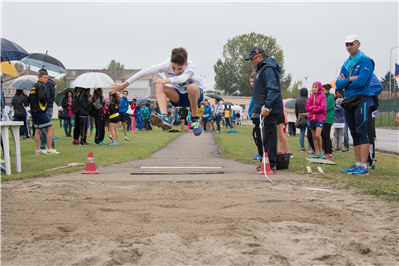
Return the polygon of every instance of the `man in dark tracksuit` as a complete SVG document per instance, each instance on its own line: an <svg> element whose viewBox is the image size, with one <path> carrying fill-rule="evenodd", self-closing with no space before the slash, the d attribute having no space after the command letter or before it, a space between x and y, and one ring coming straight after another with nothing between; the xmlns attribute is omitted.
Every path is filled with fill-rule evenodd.
<svg viewBox="0 0 399 266"><path fill-rule="evenodd" d="M250 50L249 56L245 58L246 61L250 60L256 71L253 89L253 107L252 111L254 118L257 113L260 113L261 119L263 119L263 126L262 130L263 138L263 145L264 149L268 154L271 170L276 171L277 155L277 119L280 113L283 113L283 106L280 82L279 74L281 71L281 66L272 58L268 57L262 48L255 47Z"/></svg>

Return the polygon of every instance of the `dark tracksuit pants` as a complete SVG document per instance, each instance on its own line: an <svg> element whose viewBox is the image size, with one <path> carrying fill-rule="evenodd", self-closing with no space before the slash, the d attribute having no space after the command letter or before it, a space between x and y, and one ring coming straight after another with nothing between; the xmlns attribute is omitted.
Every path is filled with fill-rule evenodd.
<svg viewBox="0 0 399 266"><path fill-rule="evenodd" d="M86 142L86 135L88 127L88 118L87 116L85 117L79 117L80 127L80 132L81 142Z"/></svg>
<svg viewBox="0 0 399 266"><path fill-rule="evenodd" d="M268 154L270 165L272 169L276 167L277 159L277 129L276 127L279 114L269 114L268 116L264 117L263 124L262 132L263 136L263 145L264 149Z"/></svg>
<svg viewBox="0 0 399 266"><path fill-rule="evenodd" d="M260 129L259 127L260 123L260 119L258 118L253 118L252 120L254 125L253 130L253 136L255 144L257 147L259 156L263 157L263 151L261 135Z"/></svg>
<svg viewBox="0 0 399 266"><path fill-rule="evenodd" d="M97 143L97 144L104 140L105 130L105 122L103 118L103 113L101 116L93 118L95 119L96 134L95 132L95 143Z"/></svg>
<svg viewBox="0 0 399 266"><path fill-rule="evenodd" d="M79 115L75 115L74 126L73 136L74 140L79 140L80 132L80 120L78 116Z"/></svg>

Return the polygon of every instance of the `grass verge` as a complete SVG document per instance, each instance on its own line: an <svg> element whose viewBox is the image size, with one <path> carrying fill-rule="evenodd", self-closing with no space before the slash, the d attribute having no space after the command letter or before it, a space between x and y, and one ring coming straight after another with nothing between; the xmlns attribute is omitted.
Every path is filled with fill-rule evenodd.
<svg viewBox="0 0 399 266"><path fill-rule="evenodd" d="M339 183L343 187L351 186L356 188L363 193L380 196L389 201L399 201L399 181L398 177L399 163L399 158L394 156L380 154L376 154L377 163L376 164L376 170L370 170L370 175L366 177L344 174L340 170L349 168L354 162L354 155L352 147L349 153L335 152L334 151L332 161L338 165L320 165L324 170L325 174L312 174L313 177L329 179ZM224 154L224 158L232 159L250 164L259 165L259 162L249 161L256 156L257 150L252 137L252 126L238 126L234 129L240 134L226 134L226 130L222 130L221 134L215 134L216 139ZM300 152L299 134L295 137L287 137L289 143L290 149L294 156L290 161L290 165L289 169L281 170L283 172L293 172L299 174L305 174L308 162L304 159L310 155L305 152ZM312 164L312 169L315 170L317 165ZM307 139L305 143L307 146Z"/></svg>
<svg viewBox="0 0 399 266"><path fill-rule="evenodd" d="M1 173L1 181L16 179L22 179L39 177L43 177L76 171L83 171L86 166L79 166L50 171L44 171L48 169L64 166L70 163L86 163L89 151L93 152L96 165L98 167L140 159L144 159L170 142L182 133L172 133L162 132L157 128L151 131L137 131L137 133L127 133L130 142L124 141L124 135L123 130L119 127L119 146L99 145L93 145L94 141L94 133L92 137L88 136L87 141L91 145L85 146L72 145L73 138L69 137L65 137L64 128L60 128L58 120L54 120L55 136L62 138L55 142L56 149L61 152L61 155L35 155L35 140L21 139L21 149L22 173L17 173L15 169L14 148L12 139L10 136L11 164L12 174L8 176L4 173ZM106 132L104 142L108 144L111 142L107 139L111 132Z"/></svg>

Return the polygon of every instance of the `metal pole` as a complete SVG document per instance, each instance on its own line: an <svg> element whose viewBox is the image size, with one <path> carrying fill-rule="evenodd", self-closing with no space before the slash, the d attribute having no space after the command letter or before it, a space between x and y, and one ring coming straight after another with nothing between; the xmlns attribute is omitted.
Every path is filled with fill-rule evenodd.
<svg viewBox="0 0 399 266"><path fill-rule="evenodd" d="M399 47L399 46L397 46L392 48L391 47L390 54L390 80L389 82L390 84L389 97L390 95L389 99L391 99L391 84L392 86L391 82L392 78L391 71L392 64L391 66L391 56L392 50Z"/></svg>
<svg viewBox="0 0 399 266"><path fill-rule="evenodd" d="M342 67L339 67L335 70L336 78L338 78L338 75L337 70L338 70Z"/></svg>

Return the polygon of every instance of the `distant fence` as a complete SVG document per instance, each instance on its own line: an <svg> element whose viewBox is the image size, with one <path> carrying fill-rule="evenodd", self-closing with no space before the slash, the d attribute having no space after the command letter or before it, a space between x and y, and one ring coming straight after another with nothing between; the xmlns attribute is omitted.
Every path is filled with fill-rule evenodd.
<svg viewBox="0 0 399 266"><path fill-rule="evenodd" d="M379 102L378 113L376 116L375 121L376 127L398 127L398 126L395 122L396 115L399 111L399 98L394 98L396 99L381 100L380 98Z"/></svg>

